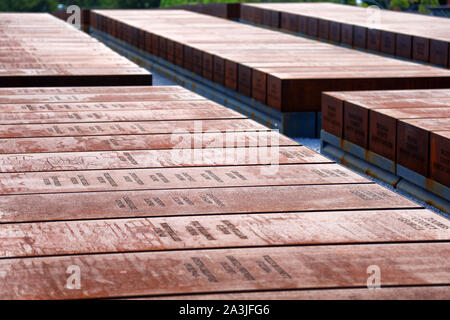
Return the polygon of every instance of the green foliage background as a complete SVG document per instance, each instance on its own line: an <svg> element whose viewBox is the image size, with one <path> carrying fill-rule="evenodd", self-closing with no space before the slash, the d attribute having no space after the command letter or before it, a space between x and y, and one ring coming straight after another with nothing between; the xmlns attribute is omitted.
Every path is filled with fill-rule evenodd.
<svg viewBox="0 0 450 320"><path fill-rule="evenodd" d="M327 0L308 0L304 1L294 0L210 0L0 0L0 11L13 11L18 12L22 11L41 12L50 12L56 10L59 4L66 6L73 4L81 7L92 8L149 8L164 7L176 5L187 4L221 2L322 2ZM375 0L386 8L390 8L396 10L406 9L413 5L418 5L420 12L428 12L426 5L439 5L439 0ZM356 0L345 0L345 4L355 4ZM328 0L328 2L342 2L339 0Z"/></svg>

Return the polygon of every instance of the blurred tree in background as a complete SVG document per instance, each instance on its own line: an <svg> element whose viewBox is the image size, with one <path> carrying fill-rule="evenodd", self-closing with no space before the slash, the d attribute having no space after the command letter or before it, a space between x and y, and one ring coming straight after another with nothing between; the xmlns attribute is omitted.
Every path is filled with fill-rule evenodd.
<svg viewBox="0 0 450 320"><path fill-rule="evenodd" d="M77 5L81 7L90 8L148 8L165 7L175 5L202 3L225 2L323 2L327 0L245 0L153 0L0 0L0 11L13 11L50 12L58 9L58 6L66 7L70 5ZM328 2L344 3L346 4L355 5L357 2L366 6L376 4L382 7L397 10L417 10L424 13L428 12L427 6L432 6L439 5L439 0L348 0L328 0Z"/></svg>
<svg viewBox="0 0 450 320"><path fill-rule="evenodd" d="M42 12L50 12L58 9L58 4L66 7L70 5L76 5L87 8L155 8L160 6L160 0L0 0L0 11L19 11Z"/></svg>
<svg viewBox="0 0 450 320"><path fill-rule="evenodd" d="M425 13L429 12L428 8L426 7L433 7L437 5L439 5L439 0L391 0L389 6L391 9L396 10L408 9L412 7L416 7L417 6L419 12Z"/></svg>

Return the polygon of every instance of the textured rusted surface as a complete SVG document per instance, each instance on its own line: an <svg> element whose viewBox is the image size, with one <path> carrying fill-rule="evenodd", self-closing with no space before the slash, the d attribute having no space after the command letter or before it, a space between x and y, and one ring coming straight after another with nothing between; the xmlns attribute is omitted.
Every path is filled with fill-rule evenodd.
<svg viewBox="0 0 450 320"><path fill-rule="evenodd" d="M194 168L173 168L157 169L119 170L51 172L0 174L0 193L7 194L48 193L72 192L152 189L185 188L211 187L281 185L362 183L370 181L357 174L336 164L304 164L302 165L280 165L276 169L264 166L226 166Z"/></svg>
<svg viewBox="0 0 450 320"><path fill-rule="evenodd" d="M443 121L447 122L446 118L450 118L450 108L418 108L380 109L371 109L369 112L369 133L368 131L370 150L371 150L391 160L396 161L397 127L397 120L402 119L417 119L430 118L434 120L419 120L429 123L434 123L439 127L443 125ZM400 143L405 143L404 141L400 140ZM403 137L399 137L401 140Z"/></svg>
<svg viewBox="0 0 450 320"><path fill-rule="evenodd" d="M268 128L250 119L225 119L223 120L181 120L165 121L165 120L146 122L147 121L135 122L111 122L81 123L77 122L71 123L45 124L3 125L0 126L0 138L7 138L67 137L86 136L121 135L160 134L171 134L175 132L197 133L210 132L268 131Z"/></svg>
<svg viewBox="0 0 450 320"><path fill-rule="evenodd" d="M170 149L223 148L246 147L256 147L261 146L269 148L273 146L293 146L298 145L298 143L275 132L261 131L263 132L238 132L232 131L225 133L220 132L214 133L206 133L184 134L175 133L169 134L133 135L95 136L28 138L12 138L0 140L0 153L5 154L13 154L36 153L98 151L121 150L147 150Z"/></svg>
<svg viewBox="0 0 450 320"><path fill-rule="evenodd" d="M319 111L321 92L331 90L348 90L428 88L445 87L450 84L450 74L448 70L409 63L404 61L389 59L330 45L325 43L224 20L191 12L172 10L163 11L151 10L128 11L120 10L91 10L92 19L114 21L122 27L142 31L160 39L159 48L152 48L151 53L163 59L168 59L166 49L160 44L170 41L181 43L183 50L183 67L207 79L216 81L235 91L253 98L283 112L306 111ZM281 14L281 27L294 32L303 32L314 37L329 38L329 19L311 17L301 20L296 14L288 15ZM366 48L368 27L352 26L352 45ZM246 15L255 23L265 21L272 24L268 14L261 14L261 10L254 10ZM111 30L100 24L91 25L95 30L112 35ZM122 39L134 46L131 36L126 36ZM377 43L380 48L381 35L378 31ZM187 23L191 27L186 30Z"/></svg>
<svg viewBox="0 0 450 320"><path fill-rule="evenodd" d="M156 251L178 249L192 249L230 247L315 244L394 242L423 241L437 241L450 240L450 225L448 220L429 211L416 209L412 210L325 212L317 212L231 215L227 215L157 218L142 218L107 220L4 224L0 224L0 258L35 256L45 256L90 253L105 253L139 251Z"/></svg>
<svg viewBox="0 0 450 320"><path fill-rule="evenodd" d="M448 57L450 37L450 24L445 18L422 15L411 15L394 11L384 10L377 12L369 9L352 6L346 6L332 3L246 3L241 5L241 12L243 13L248 10L255 10L263 15L273 12L281 12L281 16L290 17L299 21L319 21L319 29L322 24L323 31L319 34L310 31L311 28L294 30L288 25L282 28L312 36L378 52L428 62L445 67L450 67ZM241 15L241 19L257 23L245 15ZM328 30L335 35L329 39L326 35ZM342 37L335 36L340 28ZM263 20L259 24L267 25Z"/></svg>
<svg viewBox="0 0 450 320"><path fill-rule="evenodd" d="M53 153L47 153L0 155L0 172L27 172L50 171L85 170L116 169L150 168L224 165L243 165L264 164L273 165L291 163L328 163L332 161L319 154L305 147L269 147L258 148L254 147L244 148L218 148L196 149L191 152L182 149L166 150L113 151L95 152Z"/></svg>
<svg viewBox="0 0 450 320"><path fill-rule="evenodd" d="M0 124L31 124L62 123L85 122L103 122L134 121L172 120L186 120L231 119L243 119L247 117L229 109L218 109L214 110L202 109L187 109L182 112L175 112L168 110L149 110L105 111L97 111L57 112L13 113L5 113L0 116Z"/></svg>
<svg viewBox="0 0 450 320"><path fill-rule="evenodd" d="M450 130L450 118L446 118L442 119L429 119L407 120L399 120L397 126L397 163L426 177L429 176L428 171L430 159L429 149L430 133L431 130Z"/></svg>
<svg viewBox="0 0 450 320"><path fill-rule="evenodd" d="M3 108L0 131L0 297L4 299L54 299L146 297L203 295L248 291L258 299L264 298L267 291L302 289L305 294L320 288L347 288L344 292L327 290L319 297L365 297L356 291L367 284L367 268L374 264L381 268L383 286L432 286L448 284L448 258L449 225L447 220L329 160L317 153L230 110L176 88L130 88L130 93L120 86L114 93L104 88L92 88L0 89L0 103ZM80 270L81 285L79 289L69 289L67 282L74 267ZM168 52L170 45L158 37L158 47ZM429 292L427 288L412 295L426 297ZM139 33L130 38L132 43L137 44ZM330 109L330 119L343 119L333 113ZM265 85L255 83L256 90Z"/></svg>
<svg viewBox="0 0 450 320"><path fill-rule="evenodd" d="M435 180L449 187L450 187L450 130L448 131L438 131L430 133L430 177Z"/></svg>
<svg viewBox="0 0 450 320"><path fill-rule="evenodd" d="M408 244L340 246L225 249L140 253L55 257L23 259L8 259L0 260L1 280L0 295L5 298L49 299L109 297L193 293L199 292L210 293L237 290L252 290L341 287L361 287L367 284L367 268L371 265L377 265L383 273L383 282L386 286L399 285L447 284L450 280L450 252L448 243L436 243L434 244ZM81 288L76 290L66 288L68 266L79 266L83 281Z"/></svg>
<svg viewBox="0 0 450 320"><path fill-rule="evenodd" d="M382 287L378 290L368 290L367 288L355 289L330 289L308 290L293 290L259 291L240 293L201 294L193 295L166 295L158 297L149 297L129 298L135 300L229 300L337 300L335 299L344 300L446 300L450 299L450 286L432 286L420 287L408 286L406 287Z"/></svg>
<svg viewBox="0 0 450 320"><path fill-rule="evenodd" d="M122 57L91 37L48 14L28 13L0 13L0 37L2 41L0 45L1 68L0 75L0 87L63 86L137 85L152 85L152 77L150 73Z"/></svg>
<svg viewBox="0 0 450 320"><path fill-rule="evenodd" d="M0 196L0 205L2 209L0 222L42 221L126 217L209 214L259 212L268 212L361 209L416 208L420 206L384 188L374 184L349 184L347 185L318 185L296 186L255 187L179 189L163 190L154 190L78 193L69 194L63 193L53 194L9 195Z"/></svg>
<svg viewBox="0 0 450 320"><path fill-rule="evenodd" d="M325 92L322 96L322 116L323 130L335 135L384 157L429 179L425 183L433 190L436 181L446 186L450 185L447 167L448 161L446 146L448 139L446 131L450 131L450 90L445 89L441 90L418 90L382 91ZM433 131L440 131L439 135L432 135ZM339 135L341 128L343 124L343 135Z"/></svg>

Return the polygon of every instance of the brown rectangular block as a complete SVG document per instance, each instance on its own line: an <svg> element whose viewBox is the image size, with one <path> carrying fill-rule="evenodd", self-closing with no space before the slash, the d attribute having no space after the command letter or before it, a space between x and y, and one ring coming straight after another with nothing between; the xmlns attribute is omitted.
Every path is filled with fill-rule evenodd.
<svg viewBox="0 0 450 320"><path fill-rule="evenodd" d="M340 43L341 41L341 23L330 21L329 24L329 40L334 41L332 42Z"/></svg>
<svg viewBox="0 0 450 320"><path fill-rule="evenodd" d="M344 101L344 116L343 135L344 139L354 143L362 147L367 149L368 145L368 141L369 129L368 127L369 113L368 109L362 107L348 101Z"/></svg>
<svg viewBox="0 0 450 320"><path fill-rule="evenodd" d="M246 21L251 21L251 13L252 7L248 6L240 6L241 18L242 19Z"/></svg>
<svg viewBox="0 0 450 320"><path fill-rule="evenodd" d="M175 63L175 52L174 43L172 40L166 39L166 44L167 56L167 60L172 63Z"/></svg>
<svg viewBox="0 0 450 320"><path fill-rule="evenodd" d="M329 35L330 29L330 23L328 20L322 19L318 19L318 37L321 39L327 40L331 37Z"/></svg>
<svg viewBox="0 0 450 320"><path fill-rule="evenodd" d="M165 150L113 151L98 152L58 153L49 154L39 153L23 155L0 155L0 172L29 172L52 171L91 170L115 169L150 168L196 166L231 165L281 164L294 163L330 163L328 159L305 147L294 147L262 148L250 147L248 148L213 148L195 151L191 153L187 152L186 157L180 157L180 150Z"/></svg>
<svg viewBox="0 0 450 320"><path fill-rule="evenodd" d="M230 89L235 90L237 91L238 87L238 67L237 63L229 60L225 60L225 86Z"/></svg>
<svg viewBox="0 0 450 320"><path fill-rule="evenodd" d="M450 131L437 131L430 133L430 177L436 181L450 188Z"/></svg>
<svg viewBox="0 0 450 320"><path fill-rule="evenodd" d="M289 25L289 14L285 12L281 12L280 17L280 28L285 30L289 30L290 26Z"/></svg>
<svg viewBox="0 0 450 320"><path fill-rule="evenodd" d="M396 53L396 34L391 32L389 32L382 30L381 33L381 43L380 48L381 52L391 55L395 55Z"/></svg>
<svg viewBox="0 0 450 320"><path fill-rule="evenodd" d="M202 55L202 76L209 80L213 80L213 56L210 54L206 52L203 52Z"/></svg>
<svg viewBox="0 0 450 320"><path fill-rule="evenodd" d="M395 162L396 160L396 128L397 120L394 118L379 112L376 110L369 110L369 138L368 149L382 156Z"/></svg>
<svg viewBox="0 0 450 320"><path fill-rule="evenodd" d="M145 48L145 31L141 30L138 30L139 39L138 42L138 48L142 50L145 50L146 46Z"/></svg>
<svg viewBox="0 0 450 320"><path fill-rule="evenodd" d="M264 72L254 69L252 71L252 97L258 101L264 104L266 103L266 84L267 80L266 75Z"/></svg>
<svg viewBox="0 0 450 320"><path fill-rule="evenodd" d="M254 18L253 22L258 25L262 25L263 14L263 10L255 7L253 10L253 18Z"/></svg>
<svg viewBox="0 0 450 320"><path fill-rule="evenodd" d="M251 97L252 83L252 68L249 67L241 64L238 64L238 92L247 96Z"/></svg>
<svg viewBox="0 0 450 320"><path fill-rule="evenodd" d="M281 13L278 11L272 10L271 13L271 27L276 28L278 28L277 29L281 27Z"/></svg>
<svg viewBox="0 0 450 320"><path fill-rule="evenodd" d="M149 53L152 53L152 36L149 32L145 32L145 51Z"/></svg>
<svg viewBox="0 0 450 320"><path fill-rule="evenodd" d="M245 132L232 131L228 132L183 134L177 133L170 134L132 135L96 136L60 137L28 138L17 138L1 139L0 144L0 153L7 154L65 152L102 151L117 150L144 150L167 149L181 149L227 147L259 146L288 145L296 145L296 143L275 132Z"/></svg>
<svg viewBox="0 0 450 320"><path fill-rule="evenodd" d="M409 124L401 120L397 120L397 163L426 177L428 176L429 158L429 132L421 128Z"/></svg>
<svg viewBox="0 0 450 320"><path fill-rule="evenodd" d="M353 46L364 49L367 48L367 32L368 28L354 25L356 26L353 26Z"/></svg>
<svg viewBox="0 0 450 320"><path fill-rule="evenodd" d="M101 218L139 217L190 215L200 214L204 215L215 214L252 213L299 211L320 211L378 209L395 209L420 208L420 206L405 198L376 184L327 184L323 185L255 187L210 188L124 191L102 192L100 197L98 192L46 194L4 195L0 198L0 204L2 208L2 215L0 219L1 223L12 222L95 219ZM245 199L256 199L250 202Z"/></svg>
<svg viewBox="0 0 450 320"><path fill-rule="evenodd" d="M368 28L367 31L367 49L379 52L381 48L381 32L380 30Z"/></svg>
<svg viewBox="0 0 450 320"><path fill-rule="evenodd" d="M265 131L270 129L250 119L226 119L224 120L204 120L200 121L194 120L184 120L140 122L113 122L83 123L43 124L7 125L0 126L0 138L26 138L49 137L80 136L115 135L142 134L150 134L161 133L170 134L176 131L191 133L196 132L224 132L228 130L243 131Z"/></svg>
<svg viewBox="0 0 450 320"><path fill-rule="evenodd" d="M446 285L448 281L448 272L450 257L447 243L386 244L318 246L298 246L275 248L266 247L258 248L238 248L129 253L109 255L99 254L80 256L66 256L35 258L7 259L0 260L0 280L4 284L0 289L0 295L6 299L59 299L158 296L173 294L213 293L242 291L247 292L267 290L327 288L358 288L367 286L368 267L375 264L381 271L383 282L387 287L422 285ZM69 266L77 266L82 272L83 290L74 290L66 287Z"/></svg>
<svg viewBox="0 0 450 320"><path fill-rule="evenodd" d="M159 56L159 39L158 35L154 34L151 34L152 39L152 43L151 47L152 51L151 53L155 56Z"/></svg>
<svg viewBox="0 0 450 320"><path fill-rule="evenodd" d="M449 51L449 43L446 41L442 41L431 39L430 42L430 63L445 67L449 66L448 65L449 56L448 58Z"/></svg>
<svg viewBox="0 0 450 320"><path fill-rule="evenodd" d="M339 165L331 164L315 164L281 165L272 172L263 166L226 166L187 168L138 169L126 170L122 169L93 171L85 171L81 170L75 171L24 173L0 173L0 189L3 194L37 194L109 191L146 190L193 188L233 187L246 186L267 186L329 184L362 183L371 183L367 179Z"/></svg>
<svg viewBox="0 0 450 320"><path fill-rule="evenodd" d="M90 122L92 123L99 122L143 121L164 120L178 120L189 119L194 120L226 118L233 119L245 118L246 117L229 109L214 109L210 110L206 109L186 109L181 113L175 113L169 110L141 110L119 111L69 112L45 112L8 114L8 117L4 116L2 120L2 124L30 124L59 123Z"/></svg>
<svg viewBox="0 0 450 320"><path fill-rule="evenodd" d="M267 104L272 107L276 109L281 111L282 110L283 82L282 80L271 75L268 75L267 80Z"/></svg>
<svg viewBox="0 0 450 320"><path fill-rule="evenodd" d="M213 80L218 83L222 85L226 84L225 83L225 60L222 58L217 56L213 56Z"/></svg>
<svg viewBox="0 0 450 320"><path fill-rule="evenodd" d="M163 37L158 37L159 43L159 49L158 56L163 59L167 60L167 39Z"/></svg>
<svg viewBox="0 0 450 320"><path fill-rule="evenodd" d="M262 25L268 26L270 27L272 23L272 11L268 9L262 9Z"/></svg>
<svg viewBox="0 0 450 320"><path fill-rule="evenodd" d="M183 67L188 70L191 71L193 71L194 67L193 62L193 48L189 46L185 45L183 45Z"/></svg>
<svg viewBox="0 0 450 320"><path fill-rule="evenodd" d="M322 116L322 122L321 120L322 129L340 138L344 137L343 136L343 101L328 94L322 92L322 106L321 110Z"/></svg>
<svg viewBox="0 0 450 320"><path fill-rule="evenodd" d="M308 17L307 22L308 20L308 24L307 35L315 37L318 37L319 19L317 18L312 17Z"/></svg>
<svg viewBox="0 0 450 320"><path fill-rule="evenodd" d="M341 42L350 46L353 46L353 26L349 24L342 23L341 26Z"/></svg>
<svg viewBox="0 0 450 320"><path fill-rule="evenodd" d="M299 19L297 15L295 14L288 14L289 23L288 26L288 30L291 31L295 33L299 32Z"/></svg>
<svg viewBox="0 0 450 320"><path fill-rule="evenodd" d="M203 55L202 51L196 48L192 48L192 53L193 69L192 71L201 76L202 74L202 55Z"/></svg>
<svg viewBox="0 0 450 320"><path fill-rule="evenodd" d="M422 61L427 62L429 61L430 45L430 39L414 36L413 39L412 53L412 57L414 60L418 60Z"/></svg>
<svg viewBox="0 0 450 320"><path fill-rule="evenodd" d="M306 35L308 32L308 16L298 15L298 32Z"/></svg>
<svg viewBox="0 0 450 320"><path fill-rule="evenodd" d="M220 216L139 218L110 220L7 224L0 225L0 232L4 249L0 251L0 257L5 258L32 256L105 253L139 251L155 251L177 249L188 249L267 246L318 244L428 241L449 240L449 221L429 210L413 210L321 212L221 215ZM73 237L64 230L68 229L83 236ZM27 250L20 244L24 242L32 243ZM144 233L148 241L140 239ZM120 235L113 230L121 230Z"/></svg>
<svg viewBox="0 0 450 320"><path fill-rule="evenodd" d="M175 42L174 45L175 60L175 64L182 67L184 66L184 47L181 43Z"/></svg>
<svg viewBox="0 0 450 320"><path fill-rule="evenodd" d="M244 292L208 294L202 294L170 295L152 297L150 296L137 299L150 300L450 300L450 286L416 286L384 288L381 290L367 290L367 288L349 289L293 290L287 290Z"/></svg>

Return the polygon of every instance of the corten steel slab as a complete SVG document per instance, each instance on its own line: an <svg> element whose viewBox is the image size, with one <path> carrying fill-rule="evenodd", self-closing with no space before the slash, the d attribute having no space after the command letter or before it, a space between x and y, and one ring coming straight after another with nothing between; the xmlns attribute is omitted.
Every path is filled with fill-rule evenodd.
<svg viewBox="0 0 450 320"><path fill-rule="evenodd" d="M197 120L220 119L247 119L244 115L230 109L224 108L212 109L186 109L181 112L176 112L168 110L145 110L99 111L53 112L17 113L2 113L0 116L0 124L47 124L83 122L89 123L100 122L119 122L123 121L128 122L140 121L183 120Z"/></svg>
<svg viewBox="0 0 450 320"><path fill-rule="evenodd" d="M86 87L80 86L82 87L26 87L4 88L0 88L0 96L3 98L7 97L11 95L17 96L42 95L47 95L53 97L64 95L72 95L71 99L77 99L79 95L88 94L100 94L113 96L117 94L147 94L151 93L156 94L188 94L195 95L194 93L180 86L120 86L114 87L106 86L100 86ZM203 97L196 95L200 99L204 99Z"/></svg>
<svg viewBox="0 0 450 320"><path fill-rule="evenodd" d="M0 155L0 172L24 172L57 171L94 170L113 169L163 168L170 167L212 166L229 165L247 165L266 164L275 167L280 164L315 163L330 163L331 161L319 154L303 146L293 147L279 147L275 146L271 148L260 147L238 148L219 148L195 149L191 152L187 149L122 151L60 153L44 153L5 155Z"/></svg>
<svg viewBox="0 0 450 320"><path fill-rule="evenodd" d="M329 3L247 3L241 5L241 13L251 10L263 15L281 11L281 18L285 17L287 22L283 24L283 18L281 28L294 32L316 37L356 47L369 49L378 52L431 63L445 67L450 67L448 58L450 37L450 24L446 18L418 15L414 15L386 10L376 11L368 9ZM259 22L252 21L248 16L242 14L240 19L259 24L267 25L264 20ZM312 31L317 21L323 30L319 33ZM299 29L297 25L306 22L307 26Z"/></svg>
<svg viewBox="0 0 450 320"><path fill-rule="evenodd" d="M250 119L227 119L223 120L182 120L164 121L166 120L146 122L110 122L82 123L44 124L12 125L0 125L0 138L23 138L79 136L127 135L138 134L171 134L175 132L197 133L206 132L218 132L251 131L269 131L270 129Z"/></svg>
<svg viewBox="0 0 450 320"><path fill-rule="evenodd" d="M117 150L142 150L216 148L254 147L293 146L300 144L276 132L267 131L255 132L242 132L236 131L209 133L180 134L176 132L168 134L134 135L87 136L65 137L23 138L8 138L0 139L0 154L52 153L57 152L109 151Z"/></svg>
<svg viewBox="0 0 450 320"><path fill-rule="evenodd" d="M305 39L270 31L215 18L178 10L154 11L92 10L91 14L94 20L113 20L122 25L127 24L133 29L150 33L154 36L182 44L183 48L183 67L200 75L218 82L235 91L242 93L283 112L294 111L318 111L320 107L320 92L327 90L391 89L443 87L450 85L450 74L446 70L375 56L368 58L368 54ZM321 33L325 38L327 21L311 20L305 24L312 34ZM92 29L111 35L101 24L94 25ZM354 33L355 39L366 39L360 33L357 29ZM164 53L151 51L154 55L164 58ZM340 56L339 61L334 60L336 56ZM282 26L285 19L281 16ZM187 23L190 28L186 31Z"/></svg>
<svg viewBox="0 0 450 320"><path fill-rule="evenodd" d="M392 109L411 108L426 109L422 111L426 115L428 108L447 108L450 104L450 90L445 89L441 90L413 90L391 91L363 91L341 92L326 92L322 94L322 128L338 137L343 137L344 115L344 103L349 106L347 113L352 112L352 118L355 123L355 130L361 130L366 131L368 126L367 122L361 123L362 119L369 119L369 110L380 109ZM347 114L346 120L348 120L349 114ZM421 110L416 110L417 114Z"/></svg>
<svg viewBox="0 0 450 320"><path fill-rule="evenodd" d="M172 110L176 111L180 110L191 109L226 110L226 108L206 100L184 100L180 97L178 101L164 101L126 102L106 102L70 103L38 103L16 104L2 104L0 110L4 113L21 113L52 112L61 112L96 111L112 111L151 110Z"/></svg>
<svg viewBox="0 0 450 320"><path fill-rule="evenodd" d="M281 165L275 170L270 170L265 166L235 166L188 168L145 169L135 170L119 170L52 172L22 173L0 173L0 194L60 193L69 192L102 191L125 190L156 189L220 187L247 186L298 185L327 184L370 183L371 181L337 164L303 164L299 165Z"/></svg>
<svg viewBox="0 0 450 320"><path fill-rule="evenodd" d="M0 258L80 254L171 250L178 249L188 249L293 245L357 243L433 242L450 240L450 226L448 220L429 210L411 210L326 212L320 212L232 215L155 218L142 218L107 220L5 224L0 224Z"/></svg>
<svg viewBox="0 0 450 320"><path fill-rule="evenodd" d="M450 130L448 131L436 131L430 133L430 178L431 178L443 184L448 187L450 187Z"/></svg>
<svg viewBox="0 0 450 320"><path fill-rule="evenodd" d="M0 295L7 299L53 299L123 297L148 295L227 292L237 290L301 289L351 287L366 287L368 277L367 270L370 265L378 265L383 276L382 282L385 286L412 285L449 285L450 252L448 243L416 244L363 245L296 247L264 248L189 250L165 252L136 253L15 259L5 259L0 261L1 279ZM78 266L82 276L82 286L78 291L66 287L68 277L67 270L68 266Z"/></svg>
<svg viewBox="0 0 450 320"><path fill-rule="evenodd" d="M114 94L115 93L102 93L70 94L23 95L8 95L0 96L1 102L5 104L23 104L46 103L71 103L106 102L132 102L155 101L205 100L195 93L185 92L172 93L158 92L153 93L154 92L130 93L122 92Z"/></svg>
<svg viewBox="0 0 450 320"><path fill-rule="evenodd" d="M368 290L367 288L351 289L330 289L308 290L287 290L244 292L209 294L183 295L165 295L161 296L129 298L135 300L224 300L337 300L431 300L446 300L450 299L450 286L409 286L405 287L383 287L378 290Z"/></svg>
<svg viewBox="0 0 450 320"><path fill-rule="evenodd" d="M0 52L1 60L0 87L37 86L78 86L133 85L152 85L152 77L149 72L128 61L99 42L92 38L48 14L12 13L0 13Z"/></svg>
<svg viewBox="0 0 450 320"><path fill-rule="evenodd" d="M390 109L371 109L369 113L368 139L369 137L368 149L391 160L396 161L397 121L403 119L421 119L426 118L439 119L441 120L428 120L442 125L442 121L446 121L445 118L450 118L450 106L446 108L412 108Z"/></svg>
<svg viewBox="0 0 450 320"><path fill-rule="evenodd" d="M443 130L450 131L450 118L446 118L442 119L428 119L406 120L397 120L397 163L422 175L428 178L429 174L428 170L430 155L429 151L430 145L430 131Z"/></svg>
<svg viewBox="0 0 450 320"><path fill-rule="evenodd" d="M0 217L2 223L41 221L95 219L110 218L170 216L183 215L265 212L344 210L369 209L396 209L421 208L417 204L375 184L340 184L336 185L279 186L265 187L248 187L153 190L72 193L16 195L4 195L0 197L0 206L2 210Z"/></svg>

